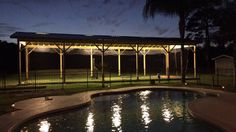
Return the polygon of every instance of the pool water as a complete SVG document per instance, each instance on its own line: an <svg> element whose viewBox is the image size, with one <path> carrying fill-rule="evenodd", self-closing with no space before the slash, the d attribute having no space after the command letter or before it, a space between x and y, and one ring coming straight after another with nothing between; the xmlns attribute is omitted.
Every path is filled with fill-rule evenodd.
<svg viewBox="0 0 236 132"><path fill-rule="evenodd" d="M144 90L146 91L133 92L125 94L105 95L94 98L90 106L85 108L69 111L48 116L33 120L24 124L20 127L18 131L25 132L94 132L174 132L217 132L222 131L217 128L205 122L200 121L195 119L190 116L187 110L187 104L188 102L197 98L198 94L189 92L179 91L154 91Z"/></svg>

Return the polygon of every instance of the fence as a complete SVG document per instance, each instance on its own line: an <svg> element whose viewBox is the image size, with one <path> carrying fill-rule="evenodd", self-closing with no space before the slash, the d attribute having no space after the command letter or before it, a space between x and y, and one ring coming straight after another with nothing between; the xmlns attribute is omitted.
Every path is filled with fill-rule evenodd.
<svg viewBox="0 0 236 132"><path fill-rule="evenodd" d="M221 88L223 87L227 89L233 89L234 87L234 74L232 70L230 72L229 69L217 69L216 72L217 73L202 73L198 74L199 78L200 78L199 82L200 84L209 85L213 87L221 87ZM218 71L220 70L220 72Z"/></svg>
<svg viewBox="0 0 236 132"><path fill-rule="evenodd" d="M29 77L27 80L24 73L21 78L22 78L21 87L35 87L35 88L40 86L45 85L50 88L55 88L76 87L97 87L102 86L102 73L99 71L95 72L91 74L90 70L86 69L79 69L81 70L73 69L67 69L65 72L65 84L64 86L62 76L58 70L50 70L32 71L29 73ZM112 72L108 71L104 73L104 83L106 87L109 87L119 85L128 85L141 84L139 83L145 84L167 82L171 81L175 81L180 82L180 77L175 75L171 75L169 80L164 74L163 72L159 79L157 73L149 73L145 76L144 77L143 73L139 73L139 78L137 81L136 74L131 72L129 73L124 73L120 76L117 75L119 74ZM0 79L2 83L1 82L0 88L5 88L18 85L18 76L17 74L13 75L7 75L6 73L2 73Z"/></svg>
<svg viewBox="0 0 236 132"><path fill-rule="evenodd" d="M0 73L0 88L4 88L11 87L17 85L18 81L18 75L16 74L10 74L4 73Z"/></svg>

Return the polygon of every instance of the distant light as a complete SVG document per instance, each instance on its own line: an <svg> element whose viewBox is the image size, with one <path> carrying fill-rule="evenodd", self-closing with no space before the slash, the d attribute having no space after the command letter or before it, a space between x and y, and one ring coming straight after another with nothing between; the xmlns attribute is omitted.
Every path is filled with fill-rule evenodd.
<svg viewBox="0 0 236 132"><path fill-rule="evenodd" d="M180 49L181 47L181 45L179 45L173 46L175 45L169 47L172 48L174 47L174 49Z"/></svg>
<svg viewBox="0 0 236 132"><path fill-rule="evenodd" d="M171 50L172 48L175 49L181 49L181 45L177 45L173 46L175 45L170 45ZM188 45L184 45L184 48L188 48L192 46L190 45L191 46Z"/></svg>
<svg viewBox="0 0 236 132"><path fill-rule="evenodd" d="M189 83L185 83L185 86L189 85L187 84Z"/></svg>
<svg viewBox="0 0 236 132"><path fill-rule="evenodd" d="M18 42L24 46L27 44L25 43L27 42L23 41Z"/></svg>
<svg viewBox="0 0 236 132"><path fill-rule="evenodd" d="M94 35L86 34L83 36L92 36Z"/></svg>
<svg viewBox="0 0 236 132"><path fill-rule="evenodd" d="M15 106L14 102L11 106L12 107L14 108Z"/></svg>
<svg viewBox="0 0 236 132"><path fill-rule="evenodd" d="M48 33L40 32L36 32L36 34L45 35L49 34Z"/></svg>
<svg viewBox="0 0 236 132"><path fill-rule="evenodd" d="M52 50L48 48L45 46L41 45L37 47L40 47L34 50L36 52L50 52Z"/></svg>
<svg viewBox="0 0 236 132"><path fill-rule="evenodd" d="M226 87L222 86L222 90L223 89Z"/></svg>

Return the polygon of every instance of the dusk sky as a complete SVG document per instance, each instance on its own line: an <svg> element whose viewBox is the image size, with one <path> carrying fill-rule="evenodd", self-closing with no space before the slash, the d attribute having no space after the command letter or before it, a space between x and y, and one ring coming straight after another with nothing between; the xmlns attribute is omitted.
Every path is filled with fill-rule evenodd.
<svg viewBox="0 0 236 132"><path fill-rule="evenodd" d="M177 26L178 26L178 17L168 17L159 15L152 19L144 20L142 13L145 0L0 0L0 40L6 40L10 42L15 42L16 40L8 38L10 37L8 36L17 31L30 32L64 33L73 34L103 35L130 36L139 36L162 37L178 37L179 35Z"/></svg>

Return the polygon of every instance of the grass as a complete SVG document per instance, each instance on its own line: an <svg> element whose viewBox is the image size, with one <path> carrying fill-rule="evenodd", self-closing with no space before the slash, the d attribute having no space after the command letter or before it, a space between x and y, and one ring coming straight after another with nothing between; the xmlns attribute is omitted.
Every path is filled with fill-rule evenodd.
<svg viewBox="0 0 236 132"><path fill-rule="evenodd" d="M25 78L25 74L22 74L22 79L24 84L31 84L38 83L36 84L43 83L60 83L62 82L62 78L60 78L60 74L59 74L58 70L40 70L38 71L31 71L29 75L29 79L27 81ZM94 77L90 77L90 72L86 70L82 70L68 69L66 71L66 82L72 83L75 82L98 82L102 81L102 77L101 72L96 73L95 72ZM123 81L136 80L136 76L135 73L124 73L120 76L117 75L117 73L113 73L105 72L105 81ZM7 75L9 76L0 77L0 88L2 85L2 88L5 82L6 86L10 86L17 85L18 83L18 75L10 75L12 76ZM153 79L157 79L157 77L156 73L152 73L154 74L148 74L147 76L143 76L143 74L139 74L139 76L140 80L146 80ZM166 76L162 75L161 78L166 78ZM176 78L176 76L172 76L172 78Z"/></svg>

